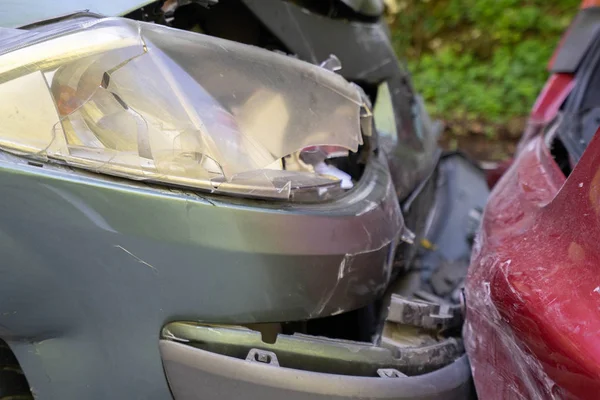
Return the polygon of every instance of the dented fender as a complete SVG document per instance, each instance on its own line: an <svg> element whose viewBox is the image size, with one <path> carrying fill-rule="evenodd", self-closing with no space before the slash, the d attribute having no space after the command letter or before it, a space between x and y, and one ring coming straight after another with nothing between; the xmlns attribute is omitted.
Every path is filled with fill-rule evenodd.
<svg viewBox="0 0 600 400"><path fill-rule="evenodd" d="M352 310L370 303L388 286L395 247L405 227L385 160L373 156L358 185L343 198L321 204L290 204L219 197L149 185L49 164L30 164L21 158L1 153L0 184L3 188L3 210L0 215L1 276L10 277L0 282L0 331L17 357L35 393L42 398L92 398L131 398L164 399L170 396L157 345L161 326L172 320L187 320L234 324L305 320Z"/></svg>
<svg viewBox="0 0 600 400"><path fill-rule="evenodd" d="M600 345L597 338L600 327L600 276L599 272L600 246L598 242L600 231L600 135L596 136L567 180L549 152L542 136L535 137L524 147L512 166L495 187L484 214L481 231L476 242L466 286L467 316L464 330L465 344L471 363L478 394L487 399L522 398L594 398L600 389Z"/></svg>

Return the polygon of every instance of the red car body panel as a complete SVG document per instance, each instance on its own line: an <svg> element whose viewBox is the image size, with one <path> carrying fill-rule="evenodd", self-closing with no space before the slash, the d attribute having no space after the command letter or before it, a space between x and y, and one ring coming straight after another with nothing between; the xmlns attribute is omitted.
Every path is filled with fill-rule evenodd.
<svg viewBox="0 0 600 400"><path fill-rule="evenodd" d="M544 87L535 104L531 113L530 120L531 123L540 124L547 124L555 117L561 105L573 88L575 83L573 74L558 73L551 76Z"/></svg>
<svg viewBox="0 0 600 400"><path fill-rule="evenodd" d="M478 395L484 399L545 398L599 398L600 388L600 245L600 136L594 140L567 181L555 163L542 137L538 136L527 145L495 188L485 211L480 235L474 251L466 288L467 320L465 327L465 342L471 363Z"/></svg>
<svg viewBox="0 0 600 400"><path fill-rule="evenodd" d="M531 113L527 129L525 131L518 147L519 152L523 145L530 141L533 137L539 134L542 130L557 114L560 107L574 87L575 82L573 74L558 73L551 76L544 87L535 104ZM506 172L514 160L510 159L499 164L498 167L487 172L486 179L490 188L493 188L498 181Z"/></svg>
<svg viewBox="0 0 600 400"><path fill-rule="evenodd" d="M496 186L485 211L480 236L475 248L466 287L467 305L467 322L465 326L465 339L479 396L485 399L540 398L583 398L596 399L600 394L600 240L600 136L596 136L568 180L556 165L542 137L535 137L516 159L512 167Z"/></svg>
<svg viewBox="0 0 600 400"><path fill-rule="evenodd" d="M575 80L573 74L560 73L551 75L535 103L530 115L527 127L521 139L517 148L517 154L521 151L524 145L537 135L539 135L546 125L552 121L557 114L560 107L572 90L575 84Z"/></svg>

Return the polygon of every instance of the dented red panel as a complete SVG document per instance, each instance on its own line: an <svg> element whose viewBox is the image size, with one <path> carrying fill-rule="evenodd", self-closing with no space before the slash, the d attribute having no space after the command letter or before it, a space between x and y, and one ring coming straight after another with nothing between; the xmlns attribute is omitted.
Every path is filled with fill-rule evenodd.
<svg viewBox="0 0 600 400"><path fill-rule="evenodd" d="M596 136L567 181L552 158L541 136L530 141L495 188L485 211L480 235L474 251L466 287L468 312L465 327L465 340L479 397L485 399L504 399L525 398L530 399L563 398L596 399L600 389L600 134Z"/></svg>

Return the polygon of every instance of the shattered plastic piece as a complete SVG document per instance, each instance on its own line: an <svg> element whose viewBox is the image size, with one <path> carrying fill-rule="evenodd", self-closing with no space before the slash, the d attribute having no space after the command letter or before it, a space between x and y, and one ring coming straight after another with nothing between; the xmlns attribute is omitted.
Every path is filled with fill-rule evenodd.
<svg viewBox="0 0 600 400"><path fill-rule="evenodd" d="M381 136L385 136L394 147L398 140L398 129L396 125L395 115L389 86L387 82L384 82L379 85L375 104L373 110L373 116L378 133Z"/></svg>
<svg viewBox="0 0 600 400"><path fill-rule="evenodd" d="M460 327L462 323L462 315L460 307L456 306L419 301L406 299L398 295L393 294L391 298L387 319L389 321L432 329L443 329L455 327Z"/></svg>
<svg viewBox="0 0 600 400"><path fill-rule="evenodd" d="M300 157L302 160L304 162L311 165L315 165L324 161L324 160L339 157L348 157L348 150L344 148L337 146L311 146L303 149L300 153Z"/></svg>
<svg viewBox="0 0 600 400"><path fill-rule="evenodd" d="M361 130L365 136L370 137L372 136L372 132L374 121L374 116L372 110L371 111L372 105L370 99L365 92L359 85L353 84L357 89L360 94L363 103L362 103L360 111L360 116Z"/></svg>
<svg viewBox="0 0 600 400"><path fill-rule="evenodd" d="M405 226L402 231L401 234L401 240L409 244L414 244L415 237L416 237L415 233Z"/></svg>
<svg viewBox="0 0 600 400"><path fill-rule="evenodd" d="M371 137L372 135L373 120L373 116L372 112L370 108L367 104L363 104L361 108L361 115L360 113L361 121L361 130L364 132L365 136Z"/></svg>
<svg viewBox="0 0 600 400"><path fill-rule="evenodd" d="M407 375L402 373L395 369L378 369L377 372L378 375L383 378L395 378L406 377Z"/></svg>
<svg viewBox="0 0 600 400"><path fill-rule="evenodd" d="M360 92L341 77L324 69L264 50L211 37L118 18L110 18L82 23L68 21L58 24L55 31L37 32L35 42L27 43L28 35L15 46L13 39L20 31L0 36L0 84L0 117L6 122L0 129L0 146L5 150L41 159L58 161L97 172L141 180L151 180L204 189L287 199L295 189L339 187L340 181L331 174L326 176L288 171L272 172L271 167L283 157L310 146L331 145L355 151L362 142L360 128L363 103ZM335 69L335 56L327 62Z"/></svg>
<svg viewBox="0 0 600 400"><path fill-rule="evenodd" d="M343 171L339 169L334 166L326 164L325 162L321 162L314 166L316 172L321 175L328 176L332 176L340 180L342 189L351 189L354 185L351 176Z"/></svg>
<svg viewBox="0 0 600 400"><path fill-rule="evenodd" d="M403 201L433 170L439 155L435 137L439 127L437 124L425 124L417 129L416 125L422 123L412 111L418 111L421 117L427 118L426 111L413 106L416 102L408 74L397 60L389 40L386 24L383 18L376 21L362 21L333 18L305 9L297 2L274 0L241 0L267 28L280 39L287 49L297 55L301 59L314 63L319 63L334 51L344 67L339 73L349 80L375 85L386 81L389 89L386 94L378 90L377 99L384 95L392 106L388 108L393 125L381 126L389 128L393 126L395 133L388 129L387 136L383 138L379 135L378 147L386 153L398 196Z"/></svg>
<svg viewBox="0 0 600 400"><path fill-rule="evenodd" d="M323 197L325 193L333 194L338 189L344 189L342 181L330 174L321 176L306 172L302 172L275 170L264 169L266 170L251 171L235 175L230 181L213 179L212 184L215 190L236 193L242 195L254 197L267 197L285 199L289 199L293 192L298 192L310 190L317 190L317 196ZM300 193L294 193L294 197L300 195Z"/></svg>
<svg viewBox="0 0 600 400"><path fill-rule="evenodd" d="M338 71L342 69L342 65L341 62L338 57L333 54L330 54L328 58L320 64L320 67L330 71L334 72Z"/></svg>

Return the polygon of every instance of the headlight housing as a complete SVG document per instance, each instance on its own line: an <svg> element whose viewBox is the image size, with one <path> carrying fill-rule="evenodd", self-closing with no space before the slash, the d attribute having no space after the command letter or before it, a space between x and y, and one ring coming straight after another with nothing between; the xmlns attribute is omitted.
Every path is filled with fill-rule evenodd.
<svg viewBox="0 0 600 400"><path fill-rule="evenodd" d="M276 53L212 37L119 18L107 18L98 20L66 21L40 31L14 31L0 45L0 149L24 156L58 162L106 174L184 186L202 190L263 197L289 198L293 190L315 189L320 193L340 187L339 178L310 171L284 170L281 158L311 146L332 145L355 151L362 142L360 123L363 101L358 90L335 73Z"/></svg>

